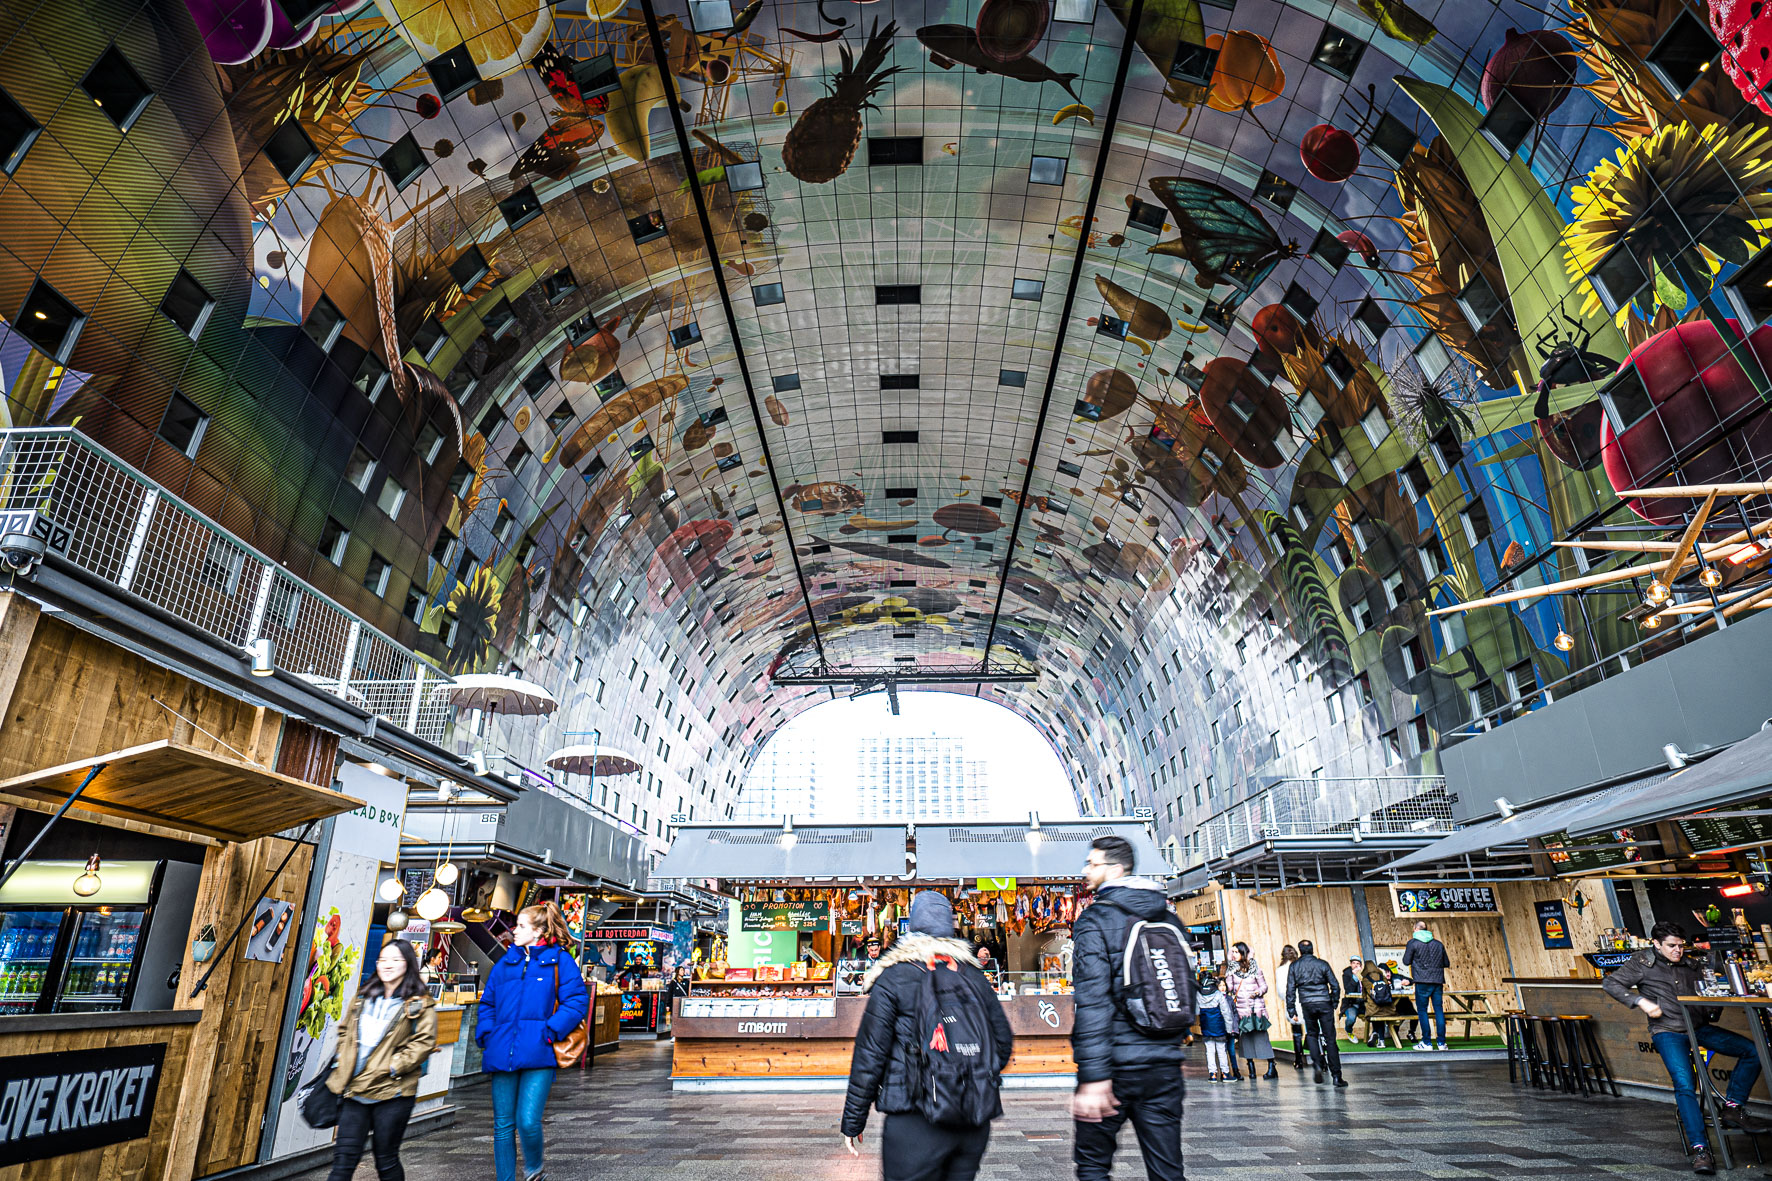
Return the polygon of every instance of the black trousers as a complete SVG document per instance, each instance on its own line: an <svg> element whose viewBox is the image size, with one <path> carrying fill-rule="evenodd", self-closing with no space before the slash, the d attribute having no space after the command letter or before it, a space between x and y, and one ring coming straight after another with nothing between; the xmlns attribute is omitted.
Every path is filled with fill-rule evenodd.
<svg viewBox="0 0 1772 1181"><path fill-rule="evenodd" d="M1181 1123L1185 1087L1178 1066L1114 1076L1112 1083L1118 1110L1098 1122L1075 1121L1073 1158L1078 1181L1108 1181L1120 1129L1127 1120L1132 1122L1149 1181L1184 1181L1181 1140Z"/></svg>
<svg viewBox="0 0 1772 1181"><path fill-rule="evenodd" d="M1292 1021L1291 1026L1294 1050L1294 1061L1295 1069L1302 1070L1307 1052L1304 1025Z"/></svg>
<svg viewBox="0 0 1772 1181"><path fill-rule="evenodd" d="M931 1123L917 1112L886 1115L881 1138L884 1181L974 1181L990 1139L990 1124L971 1129L946 1128Z"/></svg>
<svg viewBox="0 0 1772 1181"><path fill-rule="evenodd" d="M1315 1070L1327 1070L1330 1074L1340 1076L1340 1057L1336 1037L1336 1015L1334 1010L1326 1007L1306 1007L1302 1010L1310 1056Z"/></svg>
<svg viewBox="0 0 1772 1181"><path fill-rule="evenodd" d="M379 1181L404 1181L405 1175L399 1159L399 1151L415 1102L415 1097L398 1097L375 1103L364 1103L349 1099L341 1102L332 1169L327 1181L350 1181L373 1132L372 1149Z"/></svg>

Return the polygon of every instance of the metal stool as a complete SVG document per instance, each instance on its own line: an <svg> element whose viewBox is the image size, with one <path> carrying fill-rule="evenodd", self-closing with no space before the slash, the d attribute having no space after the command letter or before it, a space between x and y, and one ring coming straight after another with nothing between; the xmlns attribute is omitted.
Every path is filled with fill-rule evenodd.
<svg viewBox="0 0 1772 1181"><path fill-rule="evenodd" d="M1506 1015L1506 1036L1510 1083L1526 1083L1537 1089L1544 1089L1545 1083L1543 1058L1539 1048L1532 1017L1521 1010L1507 1010Z"/></svg>
<svg viewBox="0 0 1772 1181"><path fill-rule="evenodd" d="M1560 1019L1563 1025L1570 1062L1585 1094L1610 1092L1616 1098L1620 1093L1598 1041L1593 1018L1588 1015L1564 1015Z"/></svg>
<svg viewBox="0 0 1772 1181"><path fill-rule="evenodd" d="M1581 1090L1581 1085L1567 1059L1567 1052L1564 1046L1563 1018L1556 1016L1534 1015L1528 1019L1543 1032L1544 1067L1545 1075L1550 1088L1572 1094Z"/></svg>

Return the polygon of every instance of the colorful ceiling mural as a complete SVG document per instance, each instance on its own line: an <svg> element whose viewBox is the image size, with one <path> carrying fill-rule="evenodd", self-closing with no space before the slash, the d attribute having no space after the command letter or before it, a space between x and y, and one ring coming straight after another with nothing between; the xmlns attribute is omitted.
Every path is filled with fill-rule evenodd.
<svg viewBox="0 0 1772 1181"><path fill-rule="evenodd" d="M1275 777L1432 769L1435 746L1483 712L1643 640L1631 593L1536 599L1435 619L1429 610L1628 559L1556 545L1587 528L1682 524L1689 504L1616 495L1658 480L1758 480L1764 473L1765 351L1740 326L1765 314L1772 110L1763 94L1772 17L1734 1L1578 0L1566 5L1219 0L751 1L323 0L51 0L0 6L0 379L6 426L71 425L449 672L516 669L557 689L566 707L545 738L510 729L510 748L530 767L578 734L627 732L647 750L647 821L730 800L743 757L815 694L772 685L781 672L1032 671L1038 684L985 688L1052 736L1095 809L1153 806L1173 833Z"/></svg>

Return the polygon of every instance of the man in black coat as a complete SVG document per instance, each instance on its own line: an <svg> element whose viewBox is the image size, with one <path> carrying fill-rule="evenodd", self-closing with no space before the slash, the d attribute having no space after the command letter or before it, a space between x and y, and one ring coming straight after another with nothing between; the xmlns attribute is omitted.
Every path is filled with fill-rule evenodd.
<svg viewBox="0 0 1772 1181"><path fill-rule="evenodd" d="M1119 1130L1126 1119L1132 1121L1150 1181L1183 1181L1181 1142L1183 1035L1154 1039L1133 1026L1116 1000L1116 985L1130 928L1136 921L1176 923L1160 883L1132 876L1135 858L1130 842L1110 835L1094 840L1085 868L1085 880L1096 897L1073 923L1074 1023L1071 1043L1079 1082L1071 1104L1075 1123L1074 1160L1079 1181L1108 1181Z"/></svg>
<svg viewBox="0 0 1772 1181"><path fill-rule="evenodd" d="M909 933L899 938L864 977L863 990L870 996L855 1040L841 1130L850 1152L857 1155L871 1104L886 1117L881 1140L884 1181L972 1181L990 1140L989 1122L973 1129L933 1125L918 1112L920 1054L917 1009L926 971L958 971L986 1015L995 1052L994 1068L999 1075L1010 1059L1014 1037L993 986L979 969L968 943L954 938L954 920L950 901L939 893L924 890L911 900Z"/></svg>
<svg viewBox="0 0 1772 1181"><path fill-rule="evenodd" d="M1335 1014L1340 998L1340 989L1333 970L1327 962L1314 955L1314 946L1311 941L1302 940L1297 944L1301 958L1292 965L1288 976L1286 1006L1289 1012L1296 1008L1302 1014L1306 1038L1312 1062L1314 1082L1321 1084L1325 1081L1325 1062L1336 1087L1345 1087L1335 1032Z"/></svg>

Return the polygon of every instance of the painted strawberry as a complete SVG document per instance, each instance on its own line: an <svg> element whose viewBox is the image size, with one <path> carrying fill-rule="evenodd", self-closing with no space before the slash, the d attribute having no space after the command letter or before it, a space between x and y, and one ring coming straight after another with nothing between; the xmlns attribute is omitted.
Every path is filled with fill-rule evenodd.
<svg viewBox="0 0 1772 1181"><path fill-rule="evenodd" d="M1723 48L1722 64L1745 98L1764 113L1772 115L1766 92L1772 85L1772 13L1766 12L1765 0L1709 0L1709 19L1712 30Z"/></svg>

